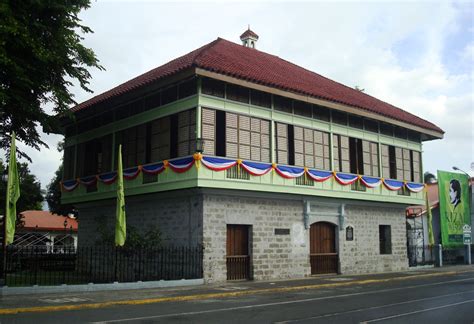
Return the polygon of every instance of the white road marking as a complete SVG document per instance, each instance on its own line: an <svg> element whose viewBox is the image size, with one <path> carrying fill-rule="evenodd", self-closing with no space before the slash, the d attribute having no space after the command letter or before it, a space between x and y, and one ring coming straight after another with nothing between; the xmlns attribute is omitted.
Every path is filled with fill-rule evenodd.
<svg viewBox="0 0 474 324"><path fill-rule="evenodd" d="M473 299L465 301L456 303L454 303L425 309L394 315L381 318L374 319L361 322L359 323L368 323L382 321L384 320L396 318L410 315L414 314L421 313L433 310L441 309L445 308L464 304L472 302L474 302L474 299Z"/></svg>
<svg viewBox="0 0 474 324"><path fill-rule="evenodd" d="M47 303L61 304L62 303L81 302L89 301L92 299L73 297L64 297L66 298L47 299L39 299L39 301Z"/></svg>
<svg viewBox="0 0 474 324"><path fill-rule="evenodd" d="M321 300L327 300L340 298L382 293L383 293L407 289L417 289L421 287L436 286L457 282L474 281L474 278L469 278L465 279L462 279L426 284L403 287L378 290L355 293L351 293L332 296L317 297L313 298L297 300L252 305L231 307L227 308L221 308L208 310L188 312L177 313L158 315L112 320L105 321L91 322L96 324L103 323L116 323L130 321L138 321L145 320L162 318L205 314L230 311L247 309L268 307L275 306L292 304L303 303Z"/></svg>
<svg viewBox="0 0 474 324"><path fill-rule="evenodd" d="M292 323L303 321L323 318L336 316L359 312L368 310L372 310L385 308L395 306L414 303L415 302L437 299L446 297L451 296L459 295L467 293L474 293L474 290L470 290L461 292L430 297L425 298L408 300L403 302L382 305L380 306L375 306L353 310L333 313L316 316L291 320L275 322L275 324ZM367 322L362 322L365 323Z"/></svg>

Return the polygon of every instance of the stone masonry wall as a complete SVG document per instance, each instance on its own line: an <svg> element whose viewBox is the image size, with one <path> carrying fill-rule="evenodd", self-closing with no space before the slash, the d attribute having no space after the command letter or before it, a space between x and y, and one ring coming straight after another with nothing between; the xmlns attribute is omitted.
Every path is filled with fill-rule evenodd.
<svg viewBox="0 0 474 324"><path fill-rule="evenodd" d="M226 246L227 224L252 225L252 232L249 238L252 256L252 267L253 279L258 280L285 278L303 277L310 274L307 233L304 229L303 222L303 202L299 201L251 198L211 195L204 195L203 202L204 221L203 230L205 234L203 239L204 251L204 278L206 282L217 282L226 280ZM290 229L290 235L275 235L274 228L281 228Z"/></svg>
<svg viewBox="0 0 474 324"><path fill-rule="evenodd" d="M126 221L128 227L132 226L142 233L153 227L157 227L161 232L164 245L185 246L195 246L202 243L202 200L199 195L182 192L177 192L172 196L165 196L162 194L156 194L126 197ZM78 206L79 212L79 219L78 242L78 246L93 246L100 237L98 230L100 226L104 226L110 233L114 233L115 217L115 200L101 200L103 201L91 202Z"/></svg>
<svg viewBox="0 0 474 324"><path fill-rule="evenodd" d="M250 241L252 264L251 272L253 279L260 280L307 277L311 272L309 258L309 230L304 228L303 217L304 206L302 200L292 200L265 198L236 197L220 195L205 194L203 198L203 212L204 278L206 282L226 281L226 246L227 224L251 225ZM344 225L340 227L338 216L324 216L338 210L336 203L334 208L321 207L319 211L321 216L313 216L309 218L310 224L319 221L328 221L336 225L336 233L340 264L340 273L347 274L398 271L408 269L406 246L405 214L402 206L397 208L378 206L368 205L346 205ZM379 248L379 225L391 225L392 255L381 255ZM354 241L346 241L345 229L349 225L354 227ZM275 235L275 228L290 229L290 235Z"/></svg>
<svg viewBox="0 0 474 324"><path fill-rule="evenodd" d="M354 228L354 241L346 241L345 230L340 231L339 240L340 267L341 273L346 274L373 273L378 272L403 271L408 269L408 265L406 241L406 232L405 209L389 207L355 206L346 206L345 227L350 226ZM380 255L379 238L379 225L391 225L392 250L392 254L384 255Z"/></svg>

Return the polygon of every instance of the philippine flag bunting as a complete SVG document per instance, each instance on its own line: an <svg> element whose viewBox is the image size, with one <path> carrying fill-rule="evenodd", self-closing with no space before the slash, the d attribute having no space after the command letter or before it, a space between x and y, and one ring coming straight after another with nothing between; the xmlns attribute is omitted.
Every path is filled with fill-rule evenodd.
<svg viewBox="0 0 474 324"><path fill-rule="evenodd" d="M361 181L366 187L371 188L375 188L380 186L382 182L382 179L380 178L364 176L361 176L360 179Z"/></svg>
<svg viewBox="0 0 474 324"><path fill-rule="evenodd" d="M158 174L164 171L165 169L164 163L162 162L158 163L145 165L142 166L142 170L144 173L151 174Z"/></svg>
<svg viewBox="0 0 474 324"><path fill-rule="evenodd" d="M105 184L107 184L109 185L116 181L117 176L117 172L108 172L110 173L101 174L97 176L98 180Z"/></svg>
<svg viewBox="0 0 474 324"><path fill-rule="evenodd" d="M315 181L320 182L322 182L327 180L333 176L333 173L329 171L321 171L309 169L307 171L308 176Z"/></svg>
<svg viewBox="0 0 474 324"><path fill-rule="evenodd" d="M403 181L392 180L388 179L384 179L383 182L386 188L392 191L396 191L401 189L402 188L404 184Z"/></svg>
<svg viewBox="0 0 474 324"><path fill-rule="evenodd" d="M190 169L194 164L195 163L195 159L191 156L192 157L187 157L168 161L169 165L170 168L175 172L179 173L183 173Z"/></svg>
<svg viewBox="0 0 474 324"><path fill-rule="evenodd" d="M412 192L416 193L421 192L424 188L423 184L381 178L347 173L324 171L299 167L280 165L260 162L244 161L226 158L205 156L199 155L199 162L205 165L209 169L213 171L223 171L238 165L248 173L254 176L262 176L274 169L277 174L286 179L292 179L300 177L306 173L309 178L318 182L322 182L334 177L338 183L345 186L353 183L359 179L367 188L375 188L380 187L382 183L389 190L395 191L405 187ZM123 171L123 177L128 180L135 179L141 171L148 174L159 174L164 171L167 167L171 168L174 172L183 173L190 169L196 162L195 156L189 156L187 157L129 168ZM65 191L73 191L80 183L88 187L98 181L106 184L111 184L115 182L118 176L117 172L110 172L93 176L83 177L78 179L68 180L61 182L61 188Z"/></svg>
<svg viewBox="0 0 474 324"><path fill-rule="evenodd" d="M288 179L292 179L297 178L301 176L305 173L305 169L303 168L294 167L278 165L275 167L275 171L282 177Z"/></svg>
<svg viewBox="0 0 474 324"><path fill-rule="evenodd" d="M334 173L334 178L335 176L336 181L342 185L349 185L355 182L359 177L358 175L342 173Z"/></svg>
<svg viewBox="0 0 474 324"><path fill-rule="evenodd" d="M408 189L412 192L416 193L421 192L424 188L425 187L424 184L414 183L408 182L405 184Z"/></svg>
<svg viewBox="0 0 474 324"><path fill-rule="evenodd" d="M242 161L240 165L245 171L254 176L261 176L266 174L271 171L272 167L272 165L268 163L259 163L246 161Z"/></svg>
<svg viewBox="0 0 474 324"><path fill-rule="evenodd" d="M207 167L209 169L215 171L223 171L228 169L236 165L238 161L228 159L212 157L206 157L202 156L201 163Z"/></svg>

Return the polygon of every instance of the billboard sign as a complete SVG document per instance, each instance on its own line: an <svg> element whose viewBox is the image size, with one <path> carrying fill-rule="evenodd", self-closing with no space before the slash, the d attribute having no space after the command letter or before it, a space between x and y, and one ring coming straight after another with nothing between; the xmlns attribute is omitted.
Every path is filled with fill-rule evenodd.
<svg viewBox="0 0 474 324"><path fill-rule="evenodd" d="M438 171L439 200L441 228L442 242L443 246L450 247L458 247L466 242L464 233L465 225L470 227L469 196L468 176L462 174L442 171Z"/></svg>

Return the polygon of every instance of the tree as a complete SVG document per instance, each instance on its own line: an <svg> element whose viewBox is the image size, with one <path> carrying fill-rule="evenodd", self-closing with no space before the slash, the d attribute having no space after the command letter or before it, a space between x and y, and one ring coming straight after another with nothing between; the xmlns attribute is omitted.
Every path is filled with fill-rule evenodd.
<svg viewBox="0 0 474 324"><path fill-rule="evenodd" d="M52 105L54 114L73 118L68 108L75 103L69 89L76 81L85 91L92 92L88 87L91 76L87 69L91 67L103 70L92 50L83 46L81 42L84 38L77 33L85 34L93 32L90 28L82 25L78 15L81 10L89 8L91 0L48 1L44 0L30 1L4 0L0 6L0 67L0 147L8 150L11 133L15 130L18 140L36 149L47 145L39 136L36 126L41 126L45 132L58 131L58 117L47 114L44 109L45 105ZM24 153L19 151L20 156L30 158Z"/></svg>
<svg viewBox="0 0 474 324"><path fill-rule="evenodd" d="M63 170L63 165L61 164L58 169L55 173L55 175L47 187L46 200L48 204L49 210L53 213L66 216L70 213L72 213L74 209L72 205L65 205L61 204L61 185L60 183L62 178Z"/></svg>
<svg viewBox="0 0 474 324"><path fill-rule="evenodd" d="M18 213L27 210L42 210L42 204L44 199L40 183L37 179L35 175L31 174L27 163L18 163L18 171L20 182L20 196L17 202L17 209ZM0 180L0 197L6 197L6 183ZM7 167L0 158L0 174L3 174ZM5 215L5 206L2 202L0 205L0 215Z"/></svg>
<svg viewBox="0 0 474 324"><path fill-rule="evenodd" d="M436 183L437 181L436 176L430 172L428 171L427 170L424 174L424 183L430 184L431 183Z"/></svg>

